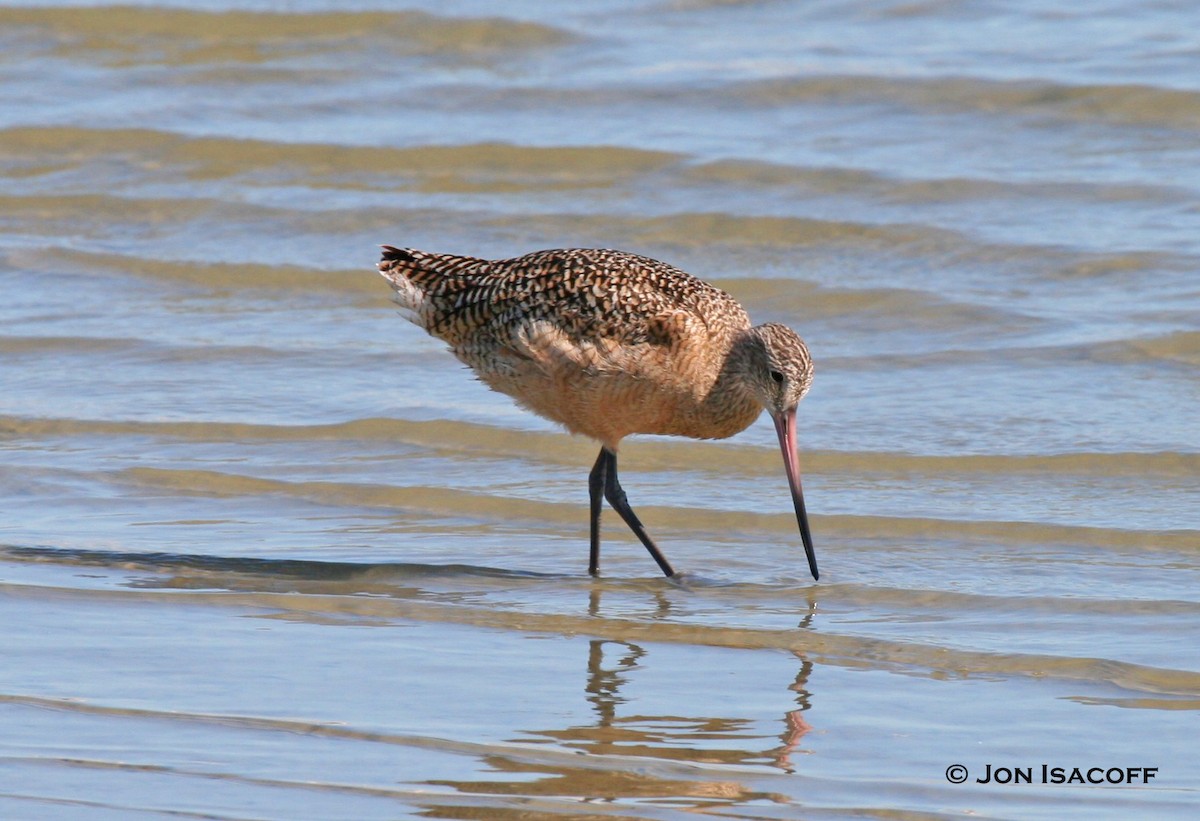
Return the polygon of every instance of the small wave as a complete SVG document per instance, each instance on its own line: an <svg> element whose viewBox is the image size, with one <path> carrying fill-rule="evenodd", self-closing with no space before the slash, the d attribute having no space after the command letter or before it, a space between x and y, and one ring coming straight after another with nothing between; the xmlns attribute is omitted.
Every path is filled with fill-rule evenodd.
<svg viewBox="0 0 1200 821"><path fill-rule="evenodd" d="M114 337L97 338L93 337L60 337L0 336L0 353L11 354L43 353L52 352L77 352L81 350L111 354L127 353L136 350L143 345L142 340ZM3 423L0 423L0 430L4 430Z"/></svg>
<svg viewBox="0 0 1200 821"><path fill-rule="evenodd" d="M750 160L721 160L686 167L683 179L695 184L730 184L739 188L788 189L804 194L867 196L891 203L912 204L1025 199L1047 200L1069 200L1085 204L1116 201L1121 202L1167 204L1184 204L1193 201L1186 189L1144 184L1061 182L1054 183L959 177L937 178L904 178L853 167L804 167Z"/></svg>
<svg viewBox="0 0 1200 821"><path fill-rule="evenodd" d="M452 517L459 521L535 522L544 525L574 525L579 521L578 505L567 502L554 502L509 498L488 493L425 485L405 486L325 481L286 481L218 471L139 467L120 470L108 475L112 480L134 486L167 489L176 494L221 498L270 495L297 499L317 504L362 509L382 509L395 512L396 516L409 515Z"/></svg>
<svg viewBox="0 0 1200 821"><path fill-rule="evenodd" d="M1077 122L1092 122L1124 126L1157 127L1191 130L1200 127L1200 92L1131 84L1068 85L1041 80L1005 81L968 77L885 77L869 75L821 75L747 82L727 86L721 93L732 101L749 106L820 102L902 105L930 110L1030 117Z"/></svg>
<svg viewBox="0 0 1200 821"><path fill-rule="evenodd" d="M295 183L320 187L380 188L406 186L424 192L498 192L611 186L624 179L645 174L684 159L675 153L616 146L530 146L496 142L416 146L400 148L281 142L207 136L199 137L149 129L97 129L74 127L21 127L0 131L0 149L23 176L61 171L66 168L124 159L123 182L140 171L151 181L159 182L172 174L189 181L222 179L247 174L246 185Z"/></svg>
<svg viewBox="0 0 1200 821"><path fill-rule="evenodd" d="M1200 364L1200 331L1180 330L1158 335L1082 343L1028 346L995 344L1002 329L1024 333L1037 325L1037 321L1007 312L966 305L956 318L955 305L948 309L939 306L937 297L931 295L907 312L888 312L881 317L872 317L878 327L886 327L889 322L899 326L906 326L905 318L910 317L916 322L926 313L930 320L923 326L926 331L973 327L969 321L971 315L977 315L980 322L987 321L992 333L989 347L969 349L942 349L929 352L857 357L829 357L822 362L848 370L872 370L888 368L954 364L962 366L985 365L1001 356L1009 363L1025 363L1035 366L1057 361L1068 365L1082 360L1127 365L1162 363L1183 366L1189 373ZM799 314L813 315L813 309L797 294L794 298ZM957 318L968 319L967 323L959 325ZM781 298L775 305L788 302L785 296ZM860 316L866 311L855 311Z"/></svg>
<svg viewBox="0 0 1200 821"><path fill-rule="evenodd" d="M1153 337L1130 339L1096 345L1092 347L1094 355L1104 360L1127 364L1143 362L1166 362L1181 365L1191 369L1200 367L1200 331L1186 331L1182 330Z"/></svg>
<svg viewBox="0 0 1200 821"><path fill-rule="evenodd" d="M222 292L250 289L288 290L306 292L336 292L367 297L372 305L386 301L381 293L377 276L372 276L369 267L351 270L322 270L284 264L272 265L249 263L189 262L58 248L41 249L36 255L14 251L7 254L12 263L41 272L69 274L84 271L94 274L137 277L175 282Z"/></svg>
<svg viewBox="0 0 1200 821"><path fill-rule="evenodd" d="M1200 699L1174 698L1109 698L1074 696L1067 696L1067 700L1086 705L1110 706L1131 709L1165 710L1172 711L1200 711Z"/></svg>
<svg viewBox="0 0 1200 821"><path fill-rule="evenodd" d="M571 244L599 244L630 249L656 249L661 256L670 253L675 258L698 254L709 260L723 249L735 249L741 255L754 254L775 260L771 255L786 249L823 247L836 252L886 253L891 257L906 255L928 264L929 257L959 259L977 253L980 243L959 232L916 223L873 223L800 217L749 215L723 211L705 212L678 212L665 215L637 216L594 214L583 216L547 214L493 217L486 222L490 227L517 228L547 236L568 237Z"/></svg>
<svg viewBox="0 0 1200 821"><path fill-rule="evenodd" d="M1117 552L1124 551L1136 554L1146 550L1160 550L1173 551L1190 556L1200 550L1200 530L1134 530L1034 522L1012 521L953 520L939 518L853 515L826 515L819 518L822 531L849 539L936 541L961 544L964 540L991 545L1011 545L1091 547Z"/></svg>
<svg viewBox="0 0 1200 821"><path fill-rule="evenodd" d="M824 287L791 279L772 279L748 277L713 283L735 294L754 316L758 310L769 310L777 314L801 317L807 322L822 318L852 317L858 323L869 322L874 331L883 333L908 328L929 333L989 327L994 337L1003 332L1024 333L1039 327L1043 322L1031 316L992 306L953 301L939 294L922 290L880 287L855 289Z"/></svg>
<svg viewBox="0 0 1200 821"><path fill-rule="evenodd" d="M12 233L25 233L35 236L76 236L86 239L112 225L134 221L149 226L162 219L164 214L170 213L173 218L181 221L200 218L211 208L209 204L197 199L185 200L131 199L103 194L88 193L82 194L19 196L0 194L0 215L12 225Z"/></svg>
<svg viewBox="0 0 1200 821"><path fill-rule="evenodd" d="M792 217L756 216L717 212L691 212L640 220L642 228L638 235L642 242L674 245L743 244L758 246L791 246L815 243L919 248L929 255L944 252L963 243L962 235L956 232L915 224L880 224Z"/></svg>
<svg viewBox="0 0 1200 821"><path fill-rule="evenodd" d="M187 570L222 578L253 577L261 580L276 579L289 585L299 581L337 584L348 581L399 584L418 579L443 579L471 577L523 580L569 578L562 575L484 566L453 564L438 565L407 562L364 563L157 552L140 552L0 544L0 557L7 561L88 567L104 567L128 571L165 573Z"/></svg>
<svg viewBox="0 0 1200 821"><path fill-rule="evenodd" d="M77 248L91 248L119 236L124 247L149 240L168 240L180 256L244 262L265 261L275 265L279 248L291 249L297 258L305 258L304 250L294 238L336 234L343 240L350 235L365 237L358 247L363 254L363 270L369 270L378 257L370 250L371 241L384 241L400 224L417 231L427 225L445 225L448 220L462 220L462 215L431 209L356 208L315 210L252 204L182 189L179 196L126 196L104 193L11 196L0 193L0 218L6 221L11 233L39 239L47 245L65 244ZM36 256L27 252L21 259L28 260Z"/></svg>
<svg viewBox="0 0 1200 821"><path fill-rule="evenodd" d="M340 50L435 57L439 59L477 60L506 55L521 55L531 49L561 46L577 41L576 35L558 27L500 17L444 17L420 11L378 12L297 13L116 6L45 8L0 8L0 24L29 45L48 47L55 55L122 66L141 64L201 65L256 64L294 55L299 48L309 53Z"/></svg>

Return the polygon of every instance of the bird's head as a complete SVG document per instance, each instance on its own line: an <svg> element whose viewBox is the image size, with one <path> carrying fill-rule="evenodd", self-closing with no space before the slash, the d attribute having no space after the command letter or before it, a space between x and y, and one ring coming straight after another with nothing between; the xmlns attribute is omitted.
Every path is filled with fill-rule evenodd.
<svg viewBox="0 0 1200 821"><path fill-rule="evenodd" d="M789 327L774 322L753 328L755 343L746 377L757 400L774 417L793 411L810 388L813 376L813 363L807 347L799 335Z"/></svg>
<svg viewBox="0 0 1200 821"><path fill-rule="evenodd" d="M743 374L750 390L759 402L772 416L779 441L799 527L811 573L816 580L819 576L803 496L798 464L796 410L799 403L810 388L813 376L813 363L806 344L791 328L775 323L768 323L752 329L749 360Z"/></svg>

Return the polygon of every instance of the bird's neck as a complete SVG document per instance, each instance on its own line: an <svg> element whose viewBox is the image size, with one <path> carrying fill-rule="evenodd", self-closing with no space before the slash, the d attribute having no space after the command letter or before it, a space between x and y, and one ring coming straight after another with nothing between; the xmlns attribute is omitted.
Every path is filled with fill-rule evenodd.
<svg viewBox="0 0 1200 821"><path fill-rule="evenodd" d="M732 436L750 426L759 416L763 408L749 377L763 356L762 343L753 329L748 328L735 336L714 385L705 400L707 415L722 432L713 438Z"/></svg>

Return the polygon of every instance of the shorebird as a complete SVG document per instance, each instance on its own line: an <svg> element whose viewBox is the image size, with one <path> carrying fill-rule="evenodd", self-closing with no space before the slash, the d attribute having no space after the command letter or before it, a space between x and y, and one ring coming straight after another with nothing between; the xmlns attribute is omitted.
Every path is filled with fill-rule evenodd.
<svg viewBox="0 0 1200 821"><path fill-rule="evenodd" d="M519 405L601 443L601 451L589 475L590 513L590 574L599 574L601 498L607 499L668 577L676 573L631 508L616 474L618 445L625 436L636 433L677 435L700 439L724 439L749 427L765 408L773 418L802 540L814 580L819 577L801 486L796 445L796 408L812 383L813 365L805 342L789 327L774 322L752 327L746 312L732 296L666 263L626 252L595 249L545 250L504 261L384 246L378 270L390 282L403 316L438 338L488 386L515 399Z"/></svg>

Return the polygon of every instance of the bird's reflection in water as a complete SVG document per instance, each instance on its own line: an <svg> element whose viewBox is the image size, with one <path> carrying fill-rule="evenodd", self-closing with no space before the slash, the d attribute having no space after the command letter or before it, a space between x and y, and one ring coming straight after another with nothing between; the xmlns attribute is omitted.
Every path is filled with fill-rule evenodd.
<svg viewBox="0 0 1200 821"><path fill-rule="evenodd" d="M811 694L807 687L809 677L813 669L813 663L797 653L796 657L800 663L800 669L794 681L789 687L796 695L797 708L786 712L783 717L784 729L780 736L781 746L770 752L777 766L790 773L795 771L791 757L797 750L801 738L813 728L803 717L803 713L811 708Z"/></svg>
<svg viewBox="0 0 1200 821"><path fill-rule="evenodd" d="M651 621L662 621L673 615L674 607L671 597L662 589L655 589L649 593L653 596L654 608L649 612L639 612L639 617ZM605 616L601 607L602 597L600 588L595 587L589 592L588 605L588 615L594 618L600 618Z"/></svg>
<svg viewBox="0 0 1200 821"><path fill-rule="evenodd" d="M811 708L812 695L808 688L808 682L813 670L813 663L799 653L793 653L800 666L794 681L787 687L796 694L795 701L797 708L786 712L784 716L785 729L780 736L782 744L773 753L777 766L789 772L794 772L791 756L797 750L800 739L813 728L804 720L803 713ZM812 629L818 607L814 595L811 591L808 595L808 609L797 625L798 629L805 630Z"/></svg>
<svg viewBox="0 0 1200 821"><path fill-rule="evenodd" d="M753 742L771 738L755 731L756 720L746 717L621 714L620 706L628 701L619 691L640 666L648 651L636 643L596 639L589 642L586 694L595 716L594 724L541 732L565 745L596 754L631 755L682 761L739 765L757 765L768 763L792 772L791 756L798 748L800 740L811 728L801 714L811 706L811 694L807 688L807 680L813 669L812 663L797 655L802 666L795 679L788 687L796 693L797 707L782 714L781 746L763 749ZM732 703L737 703L736 694L730 694Z"/></svg>
<svg viewBox="0 0 1200 821"><path fill-rule="evenodd" d="M751 742L769 739L756 731L756 721L745 716L714 716L649 715L622 712L621 708L628 700L620 691L643 666L648 650L631 640L593 639L588 642L587 675L584 690L596 718L593 724L538 732L564 745L599 755L631 755L683 761L745 765L769 763L789 772L801 738L812 728L801 715L812 706L808 682L814 665L797 652L800 669L788 688L794 692L796 707L783 713L779 746L764 749ZM656 592L656 618L666 618L671 612L671 598ZM802 629L810 628L817 608L810 597L808 611L797 626ZM600 616L600 591L591 591L589 613ZM730 694L730 704L737 704L736 694ZM694 686L691 680L679 686Z"/></svg>
<svg viewBox="0 0 1200 821"><path fill-rule="evenodd" d="M584 694L594 716L591 722L564 727L525 731L517 743L540 742L584 754L577 763L558 754L546 757L485 756L485 761L494 772L518 776L507 780L436 782L469 793L535 796L579 796L598 801L648 801L698 809L735 806L748 802L790 803L789 797L750 787L732 772L723 779L704 778L704 770L677 769L677 765L698 764L738 767L768 767L792 774L801 739L812 729L802 715L813 703L808 683L814 664L796 652L800 667L794 679L783 687L793 691L794 708L783 711L775 732L763 730L761 716L645 714L629 708L638 698L623 693L646 667L653 653L637 642L613 637L588 640ZM670 596L656 596L658 618L665 617L671 611ZM601 616L599 594L594 590L588 607L592 616ZM808 614L799 622L801 630L811 626L816 604L810 600ZM730 692L724 700L734 710L739 703L737 692ZM676 685L693 689L703 680L691 678ZM634 764L629 759L644 759L646 763Z"/></svg>
<svg viewBox="0 0 1200 821"><path fill-rule="evenodd" d="M811 699L803 684L813 666L801 658L802 670L791 686L801 706L784 714L782 734L775 736L756 731L754 718L737 717L625 714L621 708L633 701L620 692L643 667L649 651L634 642L593 638L588 642L587 669L584 691L593 713L593 722L560 728L528 731L519 742L541 741L586 754L575 762L557 755L541 760L536 757L485 756L484 761L494 772L512 774L512 778L498 780L429 782L472 794L539 796L579 796L593 801L666 803L675 808L703 809L766 802L785 804L793 800L787 796L752 788L727 770L725 778L704 778L705 771L678 770L677 765L696 764L758 767L768 765L792 773L791 758L809 727L800 715ZM663 762L664 767L634 763L632 759ZM455 817L452 807L442 806L442 817Z"/></svg>
<svg viewBox="0 0 1200 821"><path fill-rule="evenodd" d="M616 705L624 700L618 692L625 679L624 673L636 668L638 660L645 656L645 650L636 645L622 642L610 642L626 649L612 668L606 669L603 662L605 644L611 643L603 640L590 640L589 645L588 668L588 677L585 691L597 718L597 726L612 727L616 720Z"/></svg>

